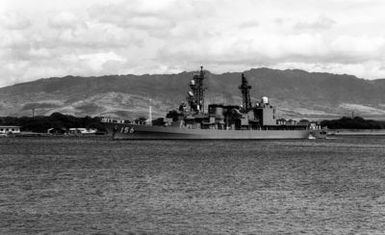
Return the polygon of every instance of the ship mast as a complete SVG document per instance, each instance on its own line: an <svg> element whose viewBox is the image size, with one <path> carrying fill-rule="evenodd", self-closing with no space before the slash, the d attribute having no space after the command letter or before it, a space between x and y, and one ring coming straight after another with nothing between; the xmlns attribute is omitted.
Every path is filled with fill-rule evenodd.
<svg viewBox="0 0 385 235"><path fill-rule="evenodd" d="M242 83L239 87L242 93L242 101L243 109L245 112L249 111L252 107L250 95L250 89L253 88L249 85L247 80L243 73L242 74Z"/></svg>
<svg viewBox="0 0 385 235"><path fill-rule="evenodd" d="M149 125L152 125L152 110L151 101L153 100L149 99Z"/></svg>
<svg viewBox="0 0 385 235"><path fill-rule="evenodd" d="M188 101L190 105L192 111L194 111L198 113L203 113L204 111L204 91L205 89L203 85L203 81L205 78L205 73L203 70L203 66L201 66L201 69L199 74L194 75L192 80L191 81L190 85L191 91L189 92Z"/></svg>

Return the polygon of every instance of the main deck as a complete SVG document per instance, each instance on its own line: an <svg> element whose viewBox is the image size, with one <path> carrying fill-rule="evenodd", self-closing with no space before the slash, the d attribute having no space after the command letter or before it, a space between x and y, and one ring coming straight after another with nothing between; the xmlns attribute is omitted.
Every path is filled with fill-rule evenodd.
<svg viewBox="0 0 385 235"><path fill-rule="evenodd" d="M174 127L152 126L146 125L124 124L111 124L107 126L114 139L194 139L198 140L203 139L271 139L305 139L309 137L310 131L306 129L298 130L230 130L208 129L193 129L182 127Z"/></svg>

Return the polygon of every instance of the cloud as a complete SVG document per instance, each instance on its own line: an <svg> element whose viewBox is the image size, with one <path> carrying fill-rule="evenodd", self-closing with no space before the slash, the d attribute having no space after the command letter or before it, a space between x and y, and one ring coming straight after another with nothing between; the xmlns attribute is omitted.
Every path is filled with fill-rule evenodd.
<svg viewBox="0 0 385 235"><path fill-rule="evenodd" d="M346 63L353 62L358 63L366 61L375 60L381 61L385 59L384 51L385 51L385 37L375 37L375 38L364 36L359 37L347 36L341 36L332 42L331 47L333 48L336 55L340 55Z"/></svg>
<svg viewBox="0 0 385 235"><path fill-rule="evenodd" d="M10 7L0 13L0 59L3 63L0 69L0 86L49 76L118 74L131 73L155 73L176 72L197 69L202 63L208 69L217 73L250 69L250 67L268 66L275 68L297 68L314 71L348 73L369 78L378 78L385 77L385 36L381 33L385 25L384 2L377 0L358 0L346 2L342 0L308 1L252 0L213 0L209 1L197 0L93 0L72 1L65 4L61 1L45 0L37 0L33 4L18 0L5 0Z"/></svg>
<svg viewBox="0 0 385 235"><path fill-rule="evenodd" d="M239 24L239 27L242 28L254 28L259 27L260 23L258 21L252 20L248 20L250 21L246 21Z"/></svg>
<svg viewBox="0 0 385 235"><path fill-rule="evenodd" d="M50 27L55 28L69 29L73 29L80 26L85 27L86 27L85 23L83 22L77 17L73 13L69 12L60 12L60 13L56 15L50 20L49 25Z"/></svg>
<svg viewBox="0 0 385 235"><path fill-rule="evenodd" d="M93 22L87 22L87 27L73 28L62 28L58 29L56 33L50 35L45 38L45 46L52 48L59 48L77 50L87 50L92 49L96 50L109 49L117 49L126 47L135 46L140 47L143 43L143 35L139 33L128 32L121 28L117 27L113 25L97 23Z"/></svg>
<svg viewBox="0 0 385 235"><path fill-rule="evenodd" d="M29 58L40 59L47 59L52 58L52 54L51 53L48 49L44 48L30 48L28 52Z"/></svg>
<svg viewBox="0 0 385 235"><path fill-rule="evenodd" d="M88 12L91 18L98 22L110 24L124 28L131 28L148 32L151 36L155 36L159 35L159 31L169 31L176 27L176 26L192 20L197 21L204 20L215 15L217 5L222 1L214 0L209 2L200 0L190 1L165 0L149 1L131 0L133 1L124 1L116 3L96 5L90 8Z"/></svg>
<svg viewBox="0 0 385 235"><path fill-rule="evenodd" d="M12 30L22 30L30 27L31 25L31 21L27 18L15 12L10 12L0 15L0 26L1 24L4 28Z"/></svg>
<svg viewBox="0 0 385 235"><path fill-rule="evenodd" d="M18 31L11 30L11 31L5 31L0 30L1 35L0 40L0 44L1 52L3 52L7 49L20 46L20 45L24 45L28 44L28 40L22 32Z"/></svg>
<svg viewBox="0 0 385 235"><path fill-rule="evenodd" d="M163 15L156 11L156 8L145 8L141 1L133 1L129 4L123 2L119 4L97 5L89 9L89 13L92 18L97 21L101 23L105 23L110 24L124 28L133 28L141 30L161 30L168 29L174 26L174 23L167 16ZM161 9L160 4L156 7Z"/></svg>
<svg viewBox="0 0 385 235"><path fill-rule="evenodd" d="M302 30L302 29L319 30L329 29L337 22L327 17L321 16L320 15L317 19L309 20L305 20L297 23L294 27L297 29Z"/></svg>
<svg viewBox="0 0 385 235"><path fill-rule="evenodd" d="M89 67L96 71L101 70L103 65L108 62L125 62L126 60L124 57L120 56L113 52L109 52L107 53L100 53L86 54L80 55L77 57L81 62L85 62Z"/></svg>

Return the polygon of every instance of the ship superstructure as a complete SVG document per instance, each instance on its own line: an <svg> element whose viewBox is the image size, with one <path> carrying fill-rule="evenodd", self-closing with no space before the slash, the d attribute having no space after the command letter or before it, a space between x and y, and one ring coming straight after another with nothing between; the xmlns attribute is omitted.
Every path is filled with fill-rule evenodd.
<svg viewBox="0 0 385 235"><path fill-rule="evenodd" d="M165 121L165 125L175 126L181 126L192 129L209 129L232 130L246 130L278 129L284 127L277 124L276 115L276 109L269 102L268 97L263 96L260 101L255 102L253 106L250 95L250 91L252 87L248 82L246 76L242 73L241 82L239 88L242 94L242 105L208 104L208 112L204 112L204 93L205 89L203 85L203 80L206 78L202 66L199 75L194 76L190 83L191 91L188 92L187 101L189 107L186 107L185 103L182 103L177 111L174 110L169 112ZM307 126L289 126L285 129L303 129Z"/></svg>

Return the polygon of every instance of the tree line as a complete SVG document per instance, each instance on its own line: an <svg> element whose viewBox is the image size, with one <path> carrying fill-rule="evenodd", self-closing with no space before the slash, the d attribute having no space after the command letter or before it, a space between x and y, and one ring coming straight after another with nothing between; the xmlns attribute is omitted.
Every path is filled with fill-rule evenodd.
<svg viewBox="0 0 385 235"><path fill-rule="evenodd" d="M13 125L20 126L22 131L28 131L42 133L46 133L49 128L62 128L66 129L73 128L93 128L105 133L106 129L102 122L100 117L92 117L88 116L82 117L76 117L71 115L67 115L56 112L48 116L24 117L0 117L0 125ZM324 120L320 123L322 127L326 127L329 129L385 129L385 121L367 120L361 117L341 117L343 118L332 120ZM163 118L153 120L153 125L160 125L164 124ZM142 121L146 118L139 118L134 121Z"/></svg>
<svg viewBox="0 0 385 235"><path fill-rule="evenodd" d="M49 116L23 117L9 117L11 116L4 117L0 117L0 125L13 125L20 126L22 131L28 131L42 133L46 133L48 129L53 128L63 128L67 129L72 128L93 128L99 131L105 132L106 130L104 126L101 122L101 117L88 117L90 116L82 117L74 117L76 116L62 114L57 111Z"/></svg>
<svg viewBox="0 0 385 235"><path fill-rule="evenodd" d="M369 120L365 120L365 119L361 117L357 117L350 118L352 117L343 117L339 119L333 120L325 120L321 122L321 126L323 127L327 127L329 129L385 129L385 121Z"/></svg>

